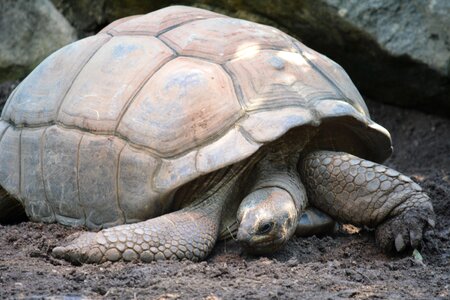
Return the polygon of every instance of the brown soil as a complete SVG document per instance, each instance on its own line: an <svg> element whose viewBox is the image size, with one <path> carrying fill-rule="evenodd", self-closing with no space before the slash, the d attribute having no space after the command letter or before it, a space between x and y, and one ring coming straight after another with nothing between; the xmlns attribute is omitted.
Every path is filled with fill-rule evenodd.
<svg viewBox="0 0 450 300"><path fill-rule="evenodd" d="M28 222L10 226L0 226L0 298L38 298L51 296L66 297L70 299L90 298L191 299L262 299L300 299L382 298L397 299L450 299L450 120L422 113L370 102L373 118L388 129L392 135L396 151L386 164L412 176L431 196L437 216L437 223L434 233L428 234L421 251L423 262L408 253L401 256L386 256L375 246L373 233L365 231L343 230L333 237L293 238L284 250L271 257L251 257L244 254L234 242L219 243L207 261L199 263L186 262L128 263L77 266L52 258L49 254L52 248L78 229L68 228L56 224L45 225ZM0 88L0 106L11 90L11 84L2 84Z"/></svg>

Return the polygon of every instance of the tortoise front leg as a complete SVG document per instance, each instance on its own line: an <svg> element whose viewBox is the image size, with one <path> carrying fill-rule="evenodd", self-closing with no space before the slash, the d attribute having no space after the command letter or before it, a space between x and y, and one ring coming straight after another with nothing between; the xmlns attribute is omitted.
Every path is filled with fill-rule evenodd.
<svg viewBox="0 0 450 300"><path fill-rule="evenodd" d="M107 261L116 261L121 260L130 261L139 259L145 262L168 259L187 259L195 261L204 259L209 253L213 247L217 238L221 210L217 204L213 207L207 207L189 208L142 222L113 227L97 232L86 232L65 247L57 247L53 249L53 255L77 263L101 263Z"/></svg>
<svg viewBox="0 0 450 300"><path fill-rule="evenodd" d="M416 183L409 178L392 169L382 165L362 159L346 153L326 151L315 151L307 155L300 163L300 167L307 190L309 201L315 206L341 221L376 228L376 238L379 245L386 251L396 250L400 252L410 247L414 248L418 247L422 239L423 231L428 225L434 226L435 219L432 205L429 198Z"/></svg>
<svg viewBox="0 0 450 300"><path fill-rule="evenodd" d="M138 259L145 262L168 259L186 259L197 261L204 259L211 251L217 239L221 220L224 209L235 197L235 186L245 168L237 166L229 169L226 173L209 192L198 199L191 205L181 210L142 222L118 226L106 229L96 233L90 232L83 233L68 245L63 247L57 247L53 249L53 255L77 263L101 263L107 261L115 261L122 260L129 261Z"/></svg>

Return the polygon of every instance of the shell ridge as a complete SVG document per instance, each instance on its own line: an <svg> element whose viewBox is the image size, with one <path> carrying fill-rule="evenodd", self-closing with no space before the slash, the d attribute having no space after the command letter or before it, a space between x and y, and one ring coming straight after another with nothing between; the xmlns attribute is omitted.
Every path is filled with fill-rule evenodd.
<svg viewBox="0 0 450 300"><path fill-rule="evenodd" d="M346 101L346 103L348 99L337 85L334 80L331 79L320 67L315 64L314 65L311 61L298 46L294 43L294 47L296 48L299 53L311 67L315 70L327 81L333 86L342 98L342 100Z"/></svg>
<svg viewBox="0 0 450 300"><path fill-rule="evenodd" d="M261 147L261 143L256 141L251 135L243 126L239 125L237 125L238 130L240 133L247 141L255 146L259 147L257 148Z"/></svg>
<svg viewBox="0 0 450 300"><path fill-rule="evenodd" d="M233 124L221 131L216 135L206 140L205 141L201 146L204 148L212 145L216 142L217 142L228 134L234 127L238 130L243 129L242 126L238 125L239 124L249 116L244 112L242 116ZM256 146L261 145L250 136L246 130L244 134L248 134L247 136L243 135L244 138L250 143ZM198 165L199 158L198 158L200 151L197 151L195 160L196 162L196 169L199 170L201 169ZM175 157L177 158L181 156L184 156L186 153L182 154Z"/></svg>
<svg viewBox="0 0 450 300"><path fill-rule="evenodd" d="M293 98L293 102L282 103L284 104L275 103L271 105L265 105L253 106L245 111L249 113L261 112L268 111L272 111L277 110L281 108L310 108L309 105L300 104L297 100L297 98ZM276 99L280 99L282 98L278 98ZM285 99L287 98L283 98L281 99ZM330 98L325 98L328 99Z"/></svg>
<svg viewBox="0 0 450 300"><path fill-rule="evenodd" d="M239 49L235 52L233 54L231 58L227 59L224 63L232 62L232 61L241 59L240 55L241 56L245 56L245 53L252 49L256 49L259 51L274 51L292 53L296 53L297 55L296 49L297 48L291 49L295 51L291 51L289 48L283 47L270 47L266 46L260 47L257 45L253 45L240 49Z"/></svg>
<svg viewBox="0 0 450 300"><path fill-rule="evenodd" d="M152 190L161 194L159 190L157 188L155 183L155 179L156 177L159 173L162 167L163 161L160 157L156 156L151 156L153 157L157 160L157 164L155 168L154 172L150 181L151 188Z"/></svg>
<svg viewBox="0 0 450 300"><path fill-rule="evenodd" d="M210 20L211 19L230 18L230 17L221 14L217 14L219 15L209 17L205 16L205 17L198 18L194 18L180 23L175 25L170 26L162 30L155 35L155 36L159 38L160 36L173 30L184 25L198 21Z"/></svg>
<svg viewBox="0 0 450 300"><path fill-rule="evenodd" d="M21 129L16 128L12 126L7 126L3 133L0 145L0 150L5 149L5 146L12 147L9 149L14 149L15 151L0 151L0 158L3 160L0 160L0 182L2 187L10 194L17 198L20 202L24 202L23 201L20 196L20 137L20 133Z"/></svg>
<svg viewBox="0 0 450 300"><path fill-rule="evenodd" d="M76 166L76 174L77 192L78 204L80 206L84 216L84 226L87 226L87 213L86 208L82 202L81 200L80 183L80 178L79 174L80 166L80 154L81 144L86 134L82 133L79 141L77 145L77 149Z"/></svg>
<svg viewBox="0 0 450 300"><path fill-rule="evenodd" d="M244 97L241 86L240 85L237 81L236 79L236 75L227 67L225 63L220 65L222 68L229 77L233 85L234 92L239 102L239 103L244 110L247 111L247 107L244 100Z"/></svg>
<svg viewBox="0 0 450 300"><path fill-rule="evenodd" d="M9 122L3 121L5 120L0 119L0 122L8 123L7 124L0 133L0 143L7 130L10 126L12 126Z"/></svg>
<svg viewBox="0 0 450 300"><path fill-rule="evenodd" d="M22 185L23 181L22 179L23 173L22 168L24 164L22 162L23 155L22 154L22 135L23 129L18 129L20 130L19 137L18 153L19 157L18 162L19 160L19 175L18 192L19 198L23 198L21 196L22 194ZM24 201L23 199L21 200Z"/></svg>
<svg viewBox="0 0 450 300"><path fill-rule="evenodd" d="M259 97L256 97L251 100L256 101L261 103L259 104L253 105L246 110L249 112L257 111L272 110L277 108L294 107L305 107L299 103L299 99L303 100L304 98L308 102L313 99L318 100L343 100L340 98L336 98L331 94L327 94L322 92L310 93L305 97L296 93L297 92L291 92L292 95L288 95L288 92L286 97L281 96L277 97L271 97L271 102L265 103L263 101L259 101L267 98L264 93L258 94ZM282 99L283 103L276 102L281 101Z"/></svg>
<svg viewBox="0 0 450 300"><path fill-rule="evenodd" d="M116 201L119 212L119 215L121 215L119 218L121 219L123 223L126 223L126 215L121 205L121 202L119 198L120 193L119 192L119 187L120 165L120 161L122 154L123 151L127 145L126 141L123 145L123 146L119 152L117 160L116 172L115 176L116 184Z"/></svg>
<svg viewBox="0 0 450 300"><path fill-rule="evenodd" d="M176 56L179 57L180 55L177 50L164 39L162 38L164 37L156 36L154 37L156 38L172 51L173 51Z"/></svg>
<svg viewBox="0 0 450 300"><path fill-rule="evenodd" d="M158 38L162 35L172 30L182 26L186 24L193 23L191 22L206 20L220 18L230 18L228 17L223 15L219 15L219 16L204 17L191 19L180 23L175 25L170 26L162 30L155 35L154 36Z"/></svg>
<svg viewBox="0 0 450 300"><path fill-rule="evenodd" d="M177 7L189 8L193 11L201 11L205 12L212 13L210 16L204 15L197 15L197 17L193 16L193 18L187 20L167 27L161 30L156 33L150 31L140 30L135 30L117 31L116 27L122 26L127 23L131 21L136 21L136 19L142 18L162 10L165 8L158 10L154 11L147 14L141 15L135 18L131 18L123 23L120 23L113 27L109 29L106 33L112 34L113 36L126 35L149 35L153 36L158 37L163 34L176 28L195 21L208 19L229 17L224 15L199 8L195 8L181 5L175 5L173 6L168 6L172 8ZM99 33L105 33L103 30Z"/></svg>

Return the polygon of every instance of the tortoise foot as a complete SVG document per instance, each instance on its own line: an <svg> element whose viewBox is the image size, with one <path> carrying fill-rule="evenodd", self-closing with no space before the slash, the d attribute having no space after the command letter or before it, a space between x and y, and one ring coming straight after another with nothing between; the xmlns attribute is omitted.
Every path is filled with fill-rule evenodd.
<svg viewBox="0 0 450 300"><path fill-rule="evenodd" d="M104 238L101 232L97 233L91 232L84 232L82 233L77 233L68 238L73 240L65 246L61 246L55 247L52 251L52 255L57 258L64 259L71 262L75 264L90 263L100 263L106 260L104 254L106 249L101 243Z"/></svg>
<svg viewBox="0 0 450 300"><path fill-rule="evenodd" d="M423 236L426 231L435 224L433 211L431 210L426 213L425 214L423 209L420 210L416 209L411 209L387 220L376 228L376 240L378 245L386 252L402 252L406 250L415 249L420 247Z"/></svg>

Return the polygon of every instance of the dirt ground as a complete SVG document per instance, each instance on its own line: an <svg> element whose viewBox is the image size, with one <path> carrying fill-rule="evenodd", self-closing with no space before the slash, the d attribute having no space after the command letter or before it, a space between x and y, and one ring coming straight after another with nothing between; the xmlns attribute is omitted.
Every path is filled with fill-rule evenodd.
<svg viewBox="0 0 450 300"><path fill-rule="evenodd" d="M346 298L365 299L450 299L450 120L409 110L405 110L369 101L373 118L388 129L394 138L395 154L385 163L411 176L431 195L437 217L437 224L434 232L428 234L421 250L422 261L410 253L400 256L388 256L380 252L375 245L373 232L342 230L333 237L293 238L284 250L271 257L249 257L233 242L219 243L207 261L199 263L187 262L127 263L75 266L63 261L52 258L49 254L52 248L76 230L55 224L45 225L26 222L11 226L0 226L0 298L30 298L37 299L45 297L72 299L94 298L131 299L338 299ZM11 90L11 84L2 84L0 88L0 106Z"/></svg>

